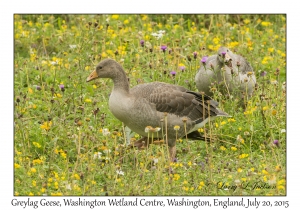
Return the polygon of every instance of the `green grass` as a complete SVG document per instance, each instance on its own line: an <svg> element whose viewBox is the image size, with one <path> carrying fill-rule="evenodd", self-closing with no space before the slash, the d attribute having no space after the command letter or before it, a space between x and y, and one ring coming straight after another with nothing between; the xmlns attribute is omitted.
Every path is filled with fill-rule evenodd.
<svg viewBox="0 0 300 210"><path fill-rule="evenodd" d="M286 163L286 135L283 131L286 127L286 94L282 86L286 78L286 24L284 15L38 15L15 15L14 88L15 99L14 118L14 167L14 195L208 195L285 195ZM84 81L99 61L107 57L113 58L122 64L130 80L131 87L144 82L160 81L181 85L196 92L194 78L203 55L212 55L223 45L244 56L254 67L258 85L254 95L248 102L248 106L246 111L238 107L238 99L228 99L216 92L214 99L220 103L221 109L232 115L232 118L220 118L208 124L201 131L217 139L211 143L179 139L177 143L177 154L178 162L172 163L173 173L169 174L169 165L166 145L151 145L149 149L141 150L131 149L125 146L122 122L118 121L108 109L108 98L113 85L111 80L100 79L90 83ZM165 30L164 35L159 40L150 34ZM161 44L168 47L164 54L160 48ZM109 129L109 135L103 135L103 129ZM279 146L272 144L275 139L279 141ZM64 84L64 92L59 88L59 84ZM140 40L145 40L145 47L141 46ZM170 71L177 71L175 76L170 75ZM181 71L178 66L185 66L185 70ZM263 71L268 73L264 76L260 76ZM193 52L198 52L195 59Z"/></svg>

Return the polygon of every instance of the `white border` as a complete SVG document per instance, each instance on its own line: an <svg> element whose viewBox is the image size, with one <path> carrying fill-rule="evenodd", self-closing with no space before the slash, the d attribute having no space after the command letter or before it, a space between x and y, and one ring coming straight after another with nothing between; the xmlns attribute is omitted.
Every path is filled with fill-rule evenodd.
<svg viewBox="0 0 300 210"><path fill-rule="evenodd" d="M1 74L0 79L1 116L0 125L1 132L0 161L1 170L0 175L0 205L2 209L11 209L12 207L10 203L13 198L13 109L13 14L18 13L117 13L213 13L287 13L287 78L288 100L287 112L288 120L287 137L288 135L287 150L288 169L287 176L287 197L268 197L267 199L271 201L278 200L290 200L290 209L296 209L295 207L299 206L299 170L299 135L297 131L299 128L299 87L300 79L299 54L300 56L299 39L299 6L290 1L268 0L256 0L248 1L234 0L226 1L222 0L200 1L164 1L160 0L142 1L133 0L129 1L116 0L110 1L68 1L54 0L41 2L37 0L31 1L18 0L16 1L0 1L0 58L1 62L0 69ZM225 199L225 197L203 197L203 199L212 199L216 198ZM264 196L257 199L264 199Z"/></svg>

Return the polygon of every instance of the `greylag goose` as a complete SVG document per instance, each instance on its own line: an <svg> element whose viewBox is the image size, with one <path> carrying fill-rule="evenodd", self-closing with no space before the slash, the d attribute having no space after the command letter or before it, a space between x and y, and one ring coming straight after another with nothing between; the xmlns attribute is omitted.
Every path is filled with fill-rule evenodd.
<svg viewBox="0 0 300 210"><path fill-rule="evenodd" d="M254 87L256 82L256 78L254 74L253 69L250 64L246 59L239 55L235 54L226 47L220 47L216 55L211 56L207 58L204 57L201 62L204 64L200 68L195 77L196 86L199 91L201 91L210 96L214 95L210 87L211 83L215 83L220 88L219 90L224 94L233 95L242 98L244 94L246 96L251 97L254 90Z"/></svg>
<svg viewBox="0 0 300 210"><path fill-rule="evenodd" d="M175 148L176 139L185 136L185 130L190 133L200 128L207 122L218 116L228 116L228 114L222 111L217 108L217 102L208 97L195 92L190 91L183 87L161 82L155 82L138 85L130 89L128 80L122 66L113 59L105 59L98 64L95 69L88 77L86 81L88 82L98 78L109 78L113 80L114 86L109 99L109 108L113 115L133 131L143 136L148 136L146 127L150 126L154 128L158 127L162 128L160 132L155 133L156 136L165 140L169 147L170 160L173 161L176 153L176 146ZM175 131L173 126L179 126L179 130Z"/></svg>

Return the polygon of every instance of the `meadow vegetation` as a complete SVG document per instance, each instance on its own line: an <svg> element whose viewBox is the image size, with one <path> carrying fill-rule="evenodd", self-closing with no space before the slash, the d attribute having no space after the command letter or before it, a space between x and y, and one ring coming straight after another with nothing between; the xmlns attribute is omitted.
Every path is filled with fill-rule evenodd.
<svg viewBox="0 0 300 210"><path fill-rule="evenodd" d="M14 195L286 195L286 16L284 15L87 15L35 15L15 14L14 20ZM232 118L219 118L198 130L204 135L213 138L212 142L198 141L183 138L177 140L177 161L169 164L166 144L158 144L139 150L128 147L125 143L123 124L114 117L108 108L108 99L114 83L108 79L99 79L89 83L84 82L99 61L105 58L112 58L122 64L130 81L131 87L138 84L159 81L180 85L197 92L194 77L201 64L201 57L215 54L220 45L229 47L232 51L245 57L253 67L258 81L254 95L248 102L245 110L239 106L238 99L221 94L215 86L214 99L219 102L220 108L230 114ZM139 134L134 134L132 141L140 138ZM168 173L171 164L172 173Z"/></svg>

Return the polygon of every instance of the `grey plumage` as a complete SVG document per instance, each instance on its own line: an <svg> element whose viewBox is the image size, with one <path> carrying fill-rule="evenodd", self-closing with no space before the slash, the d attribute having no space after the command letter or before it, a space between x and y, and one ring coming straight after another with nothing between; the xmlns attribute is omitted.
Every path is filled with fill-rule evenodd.
<svg viewBox="0 0 300 210"><path fill-rule="evenodd" d="M173 127L179 124L180 128L177 132L177 138L183 137L185 134L183 119L186 119L186 127L187 133L193 132L204 125L209 119L212 120L218 116L228 116L228 114L222 111L217 108L217 103L207 96L203 96L198 93L190 91L180 86L159 82L154 82L146 84L140 84L131 89L125 73L122 67L115 61L111 59L105 59L98 64L95 71L87 78L87 82L97 78L111 78L115 84L109 100L109 108L115 117L121 121L133 131L143 136L147 136L145 129L147 126L156 127L162 127L166 133L159 132L154 135L164 139L167 132L167 141L170 151L170 156L172 160L175 156L175 151L176 133ZM167 131L165 128L165 122L167 125Z"/></svg>
<svg viewBox="0 0 300 210"><path fill-rule="evenodd" d="M213 93L210 88L212 82L220 86L219 90L224 94L229 94L233 95L237 97L241 97L244 95L251 97L253 93L256 79L253 69L250 64L246 59L239 55L235 54L226 47L222 47L218 49L217 55L209 56L205 64L201 66L195 77L196 86L199 91L204 91L203 92L208 95L212 97Z"/></svg>

